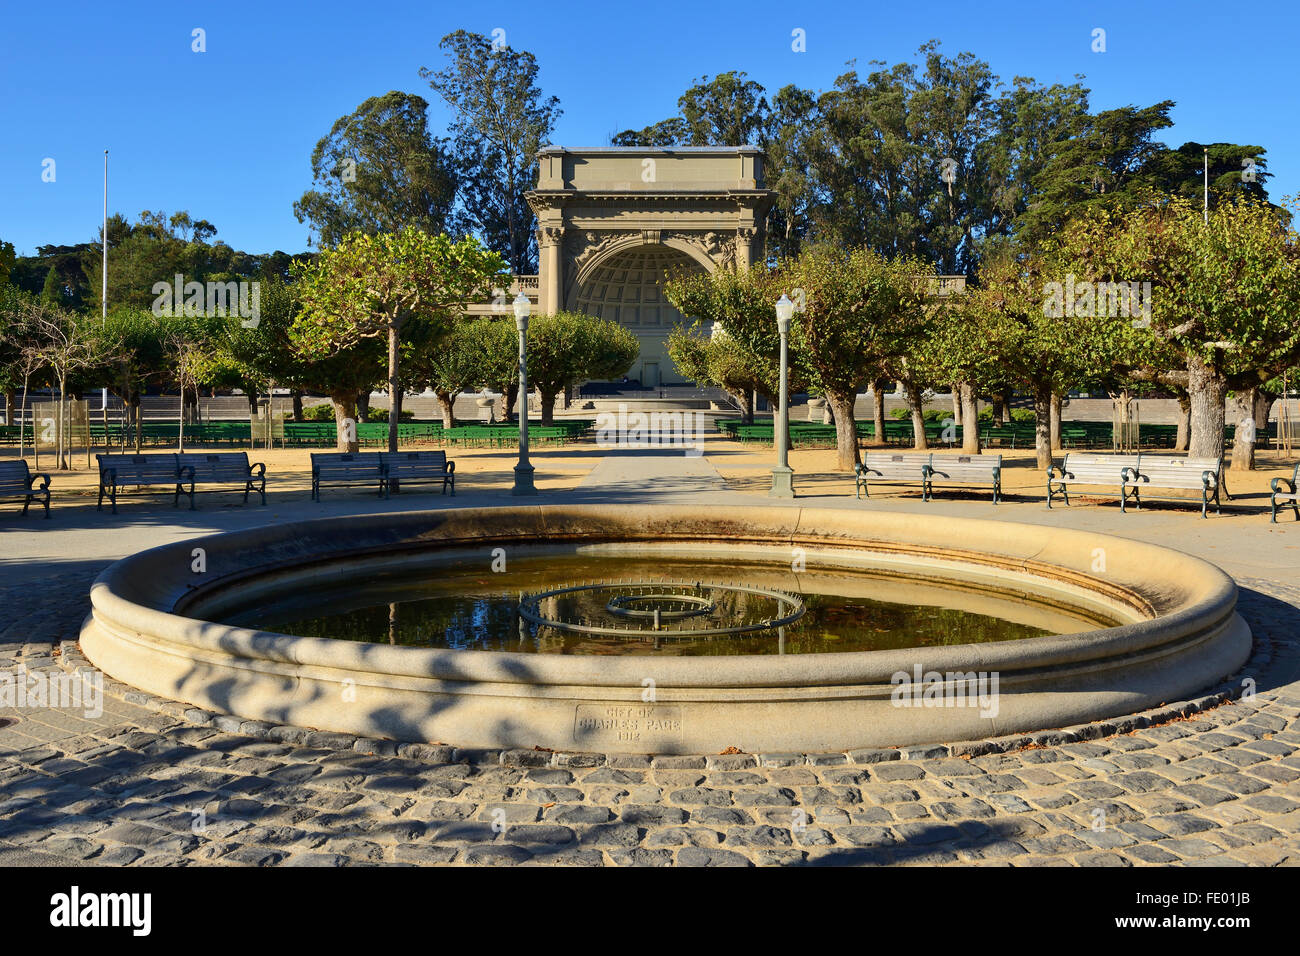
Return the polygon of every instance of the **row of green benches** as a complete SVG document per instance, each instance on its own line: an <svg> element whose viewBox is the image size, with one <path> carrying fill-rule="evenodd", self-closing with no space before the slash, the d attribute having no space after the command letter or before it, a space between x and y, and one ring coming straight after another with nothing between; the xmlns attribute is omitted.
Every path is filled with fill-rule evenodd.
<svg viewBox="0 0 1300 956"><path fill-rule="evenodd" d="M1061 445L1065 448L1109 448L1112 444L1112 425L1105 422L1071 422L1061 424ZM1014 422L1001 425L981 422L980 433L981 443L986 446L1001 445L1013 448L1033 448L1037 431L1033 423ZM748 443L772 444L774 427L769 421L746 425L740 419L724 419L717 422L719 429L730 438ZM792 422L790 426L792 446L833 445L836 440L835 426L818 423ZM1139 428L1139 446L1145 448L1171 448L1175 445L1177 426L1164 424L1141 424ZM927 421L925 428L927 441L932 444L958 444L963 438L962 426ZM912 423L908 420L890 420L885 422L884 441L892 443L909 443L913 441ZM874 422L857 421L855 425L859 439L875 439ZM1235 425L1225 427L1225 436L1230 443L1235 434ZM1276 426L1271 424L1268 433L1270 438L1276 437Z"/></svg>
<svg viewBox="0 0 1300 956"><path fill-rule="evenodd" d="M434 444L504 446L518 442L518 426L514 424L484 425L473 424L444 429L441 422L405 422L398 425L399 443L429 442ZM229 421L186 425L183 434L186 443L196 445L248 445L251 440L251 428L249 422ZM284 444L291 447L312 447L331 446L336 443L337 430L334 422L289 423L284 425ZM589 434L594 423L590 420L564 420L549 426L529 423L530 440L542 444L575 442ZM161 422L146 422L141 427L141 445L173 445L177 439L177 424ZM388 425L384 423L359 423L355 429L359 445L383 447L388 442ZM113 445L134 444L134 434L128 435L119 424L111 423L108 429L109 440ZM0 426L0 443L16 445L19 439L19 426ZM103 445L106 439L103 423L90 423L91 445ZM24 440L31 442L31 432L29 427Z"/></svg>

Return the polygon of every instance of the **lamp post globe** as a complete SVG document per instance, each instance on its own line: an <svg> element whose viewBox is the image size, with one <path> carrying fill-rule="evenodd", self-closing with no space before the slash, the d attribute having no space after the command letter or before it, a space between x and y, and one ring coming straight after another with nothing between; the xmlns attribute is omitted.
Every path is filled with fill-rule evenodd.
<svg viewBox="0 0 1300 956"><path fill-rule="evenodd" d="M788 335L790 322L794 311L794 303L783 293L775 306L775 310L780 340L779 403L774 428L777 452L777 463L772 472L772 486L768 495L774 497L793 498L795 494L793 487L793 472L788 463Z"/></svg>
<svg viewBox="0 0 1300 956"><path fill-rule="evenodd" d="M534 480L534 469L528 459L528 394L526 356L527 332L531 303L526 294L520 291L512 303L518 333L519 347L518 363L519 377L518 397L519 403L519 458L514 470L514 482L511 493L515 496L537 495Z"/></svg>

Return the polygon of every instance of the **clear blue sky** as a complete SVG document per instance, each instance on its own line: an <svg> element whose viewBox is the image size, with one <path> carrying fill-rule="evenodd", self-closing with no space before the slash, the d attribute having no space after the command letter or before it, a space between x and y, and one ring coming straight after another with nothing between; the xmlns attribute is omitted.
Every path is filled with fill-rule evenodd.
<svg viewBox="0 0 1300 956"><path fill-rule="evenodd" d="M459 27L486 34L501 27L510 45L536 54L543 91L558 96L564 111L554 141L566 145L606 145L610 133L673 115L678 97L695 77L739 68L772 91L790 82L817 90L829 88L850 59L899 62L930 38L939 38L950 55L969 49L1006 81L1023 74L1051 83L1084 73L1094 109L1175 100L1175 126L1163 138L1173 146L1190 140L1256 143L1267 147L1273 199L1300 192L1300 126L1295 121L1293 38L1300 23L1300 5L1291 0L1255 2L952 2L717 3L705 2L442 2L181 2L8 3L0 43L0 237L30 255L41 243L67 244L93 239L100 223L103 149L110 149L110 213L184 209L217 225L219 238L246 252L304 251L308 233L290 207L310 183L309 152L335 121L368 97L399 88L431 99L431 126L441 135L447 114L416 71L443 65L438 39ZM191 52L191 30L206 29L207 53ZM1092 53L1092 30L1106 29L1107 52ZM791 52L791 31L806 30L807 52ZM54 158L56 182L42 183L42 161Z"/></svg>

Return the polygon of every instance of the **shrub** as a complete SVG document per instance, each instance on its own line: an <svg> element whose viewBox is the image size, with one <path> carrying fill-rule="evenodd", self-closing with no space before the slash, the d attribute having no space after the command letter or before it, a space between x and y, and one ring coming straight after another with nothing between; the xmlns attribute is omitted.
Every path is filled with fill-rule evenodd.
<svg viewBox="0 0 1300 956"><path fill-rule="evenodd" d="M304 409L303 417L304 421L313 422L335 421L334 405L330 402L311 406ZM365 420L369 423L382 423L388 421L388 408L373 407L369 409ZM414 412L404 409L400 417L402 421L414 421Z"/></svg>

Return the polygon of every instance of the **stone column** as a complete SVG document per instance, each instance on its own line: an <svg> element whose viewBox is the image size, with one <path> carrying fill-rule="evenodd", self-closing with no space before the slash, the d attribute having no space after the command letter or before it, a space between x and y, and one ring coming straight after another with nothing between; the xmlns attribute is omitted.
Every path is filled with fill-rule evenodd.
<svg viewBox="0 0 1300 956"><path fill-rule="evenodd" d="M564 304L561 300L563 285L563 264L562 245L564 230L561 226L547 226L540 230L541 236L539 288L539 311L543 314L553 314L561 310Z"/></svg>
<svg viewBox="0 0 1300 956"><path fill-rule="evenodd" d="M736 238L736 265L738 269L748 269L752 261L752 250L753 242L756 236L756 230L751 227L742 227L737 229Z"/></svg>

